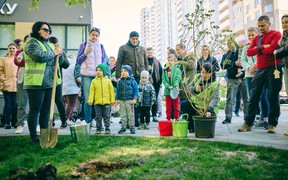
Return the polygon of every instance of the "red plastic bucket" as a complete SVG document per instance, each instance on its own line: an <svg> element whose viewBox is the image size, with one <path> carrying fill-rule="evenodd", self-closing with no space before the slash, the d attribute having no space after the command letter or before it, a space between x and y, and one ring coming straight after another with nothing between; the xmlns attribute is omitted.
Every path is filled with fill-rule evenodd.
<svg viewBox="0 0 288 180"><path fill-rule="evenodd" d="M173 132L172 127L172 121L164 120L159 120L158 123L158 129L161 137L162 136L172 136L173 133L171 132Z"/></svg>

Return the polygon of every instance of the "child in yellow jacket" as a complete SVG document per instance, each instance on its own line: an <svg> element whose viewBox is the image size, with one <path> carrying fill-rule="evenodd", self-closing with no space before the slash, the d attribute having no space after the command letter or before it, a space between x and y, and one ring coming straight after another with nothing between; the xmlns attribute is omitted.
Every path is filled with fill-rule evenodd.
<svg viewBox="0 0 288 180"><path fill-rule="evenodd" d="M103 117L105 128L105 134L110 134L110 118L111 104L114 104L115 102L114 89L111 80L106 76L105 75L108 70L108 67L104 64L99 64L96 68L96 76L92 81L90 88L90 91L88 100L88 104L90 105L94 104L95 108L96 120L96 134L100 134L101 133L102 123L102 119Z"/></svg>

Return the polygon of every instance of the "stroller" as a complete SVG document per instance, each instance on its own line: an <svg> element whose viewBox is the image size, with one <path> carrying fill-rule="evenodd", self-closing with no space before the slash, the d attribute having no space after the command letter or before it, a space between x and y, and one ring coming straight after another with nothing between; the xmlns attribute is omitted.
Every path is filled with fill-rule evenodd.
<svg viewBox="0 0 288 180"><path fill-rule="evenodd" d="M71 121L76 122L78 118L79 119L82 120L80 121L84 120L84 98L83 96L79 96L78 99L78 103L76 104L77 108L76 111L73 112Z"/></svg>
<svg viewBox="0 0 288 180"><path fill-rule="evenodd" d="M81 120L79 121L83 121L85 118L84 114L84 110L85 98L83 96L78 96L78 102L80 103L76 104L77 108L77 110L73 112L71 121L76 122L78 118L79 119ZM92 121L95 117L95 110L93 105L92 108Z"/></svg>

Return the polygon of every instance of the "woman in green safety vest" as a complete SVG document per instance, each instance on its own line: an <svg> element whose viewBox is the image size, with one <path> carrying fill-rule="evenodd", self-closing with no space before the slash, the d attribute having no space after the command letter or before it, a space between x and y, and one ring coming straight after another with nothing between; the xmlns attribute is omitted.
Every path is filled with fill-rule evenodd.
<svg viewBox="0 0 288 180"><path fill-rule="evenodd" d="M54 45L48 42L48 39L52 32L50 25L46 22L37 21L32 27L31 37L24 48L25 64L24 87L27 91L29 100L29 106L28 125L30 133L31 140L30 141L31 144L39 144L39 139L36 132L37 122L39 119L39 124L41 129L48 128L49 115L50 109L50 104L52 93L53 80L54 66L55 57L63 52L62 51L61 47L54 48Z"/></svg>
<svg viewBox="0 0 288 180"><path fill-rule="evenodd" d="M196 74L192 82L191 93L190 101L186 100L184 100L181 104L181 109L183 113L187 113L189 115L188 120L188 127L189 133L194 133L194 126L193 117L191 116L197 115L197 110L207 108L207 112L205 114L206 117L216 116L214 115L216 114L215 109L219 100L219 83L213 77L213 65L210 63L204 63L202 66L200 75ZM206 102L207 99L210 102ZM193 103L193 108L192 106Z"/></svg>

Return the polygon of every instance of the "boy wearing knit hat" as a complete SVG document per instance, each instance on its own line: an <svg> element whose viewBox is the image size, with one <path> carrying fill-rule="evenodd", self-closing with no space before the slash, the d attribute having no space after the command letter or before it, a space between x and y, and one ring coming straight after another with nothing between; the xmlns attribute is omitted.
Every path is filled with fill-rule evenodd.
<svg viewBox="0 0 288 180"><path fill-rule="evenodd" d="M121 78L118 83L117 85L116 92L116 106L119 102L120 106L120 110L119 111L121 119L121 129L117 132L120 134L124 133L126 130L127 122L129 123L130 131L131 134L135 134L134 110L134 106L137 101L137 99L139 95L138 87L137 83L133 77L133 74L130 66L128 65L123 65L121 68Z"/></svg>
<svg viewBox="0 0 288 180"><path fill-rule="evenodd" d="M96 68L96 77L93 79L90 87L90 91L88 100L88 104L90 105L94 104L95 108L96 122L96 134L100 134L101 133L102 123L102 119L104 120L105 132L105 134L110 134L110 114L111 104L115 104L114 88L110 79L106 76L105 76L108 70L108 66L104 64L99 64Z"/></svg>
<svg viewBox="0 0 288 180"><path fill-rule="evenodd" d="M156 95L155 90L153 86L149 80L149 72L145 70L141 72L141 77L140 82L138 87L139 91L139 96L138 100L140 112L140 126L137 128L140 130L145 129L149 129L150 117L150 112L151 106L155 103L156 99Z"/></svg>

